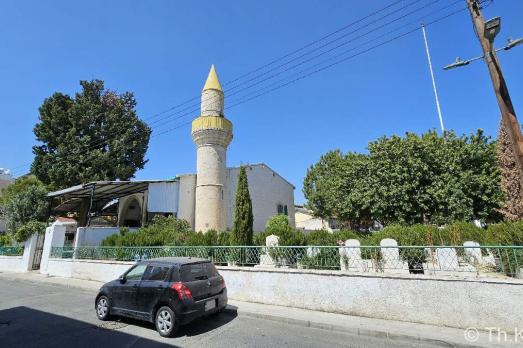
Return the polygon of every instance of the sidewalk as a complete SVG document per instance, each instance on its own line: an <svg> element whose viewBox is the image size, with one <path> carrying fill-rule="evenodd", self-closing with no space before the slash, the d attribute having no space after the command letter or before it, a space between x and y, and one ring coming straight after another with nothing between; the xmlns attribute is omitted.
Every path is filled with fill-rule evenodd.
<svg viewBox="0 0 523 348"><path fill-rule="evenodd" d="M404 322L360 317L278 306L230 300L227 311L237 313L239 317L252 317L303 326L343 332L354 335L388 338L392 340L398 340L416 343L422 343L435 346L454 347L499 347L516 346L516 344L495 344L498 342L489 342L488 332L480 332L475 342L468 342L465 338L465 330L459 329ZM23 282L42 282L66 287L75 288L96 292L102 284L101 282L68 278L50 277L33 272L25 273L12 273L2 272L0 276L0 283L2 278ZM470 333L473 337L476 332ZM523 347L523 342L518 344Z"/></svg>

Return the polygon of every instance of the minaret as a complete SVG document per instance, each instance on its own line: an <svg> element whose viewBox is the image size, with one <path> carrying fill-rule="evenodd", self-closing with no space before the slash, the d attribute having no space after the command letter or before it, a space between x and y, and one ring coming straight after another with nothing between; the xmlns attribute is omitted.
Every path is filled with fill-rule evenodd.
<svg viewBox="0 0 523 348"><path fill-rule="evenodd" d="M205 232L211 229L223 232L226 228L225 203L224 199L226 178L226 154L227 148L232 139L232 123L224 117L224 94L213 64L212 65L201 95L201 115L192 121L192 138L197 148L197 170L195 202L195 231L201 231Z"/></svg>

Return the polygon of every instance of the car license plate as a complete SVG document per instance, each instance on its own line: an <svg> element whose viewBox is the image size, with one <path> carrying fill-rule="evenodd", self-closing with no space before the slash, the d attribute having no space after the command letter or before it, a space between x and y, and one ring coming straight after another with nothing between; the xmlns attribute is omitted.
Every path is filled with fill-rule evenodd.
<svg viewBox="0 0 523 348"><path fill-rule="evenodd" d="M209 301L205 302L205 311L208 311L214 309L216 306L216 301L214 300Z"/></svg>

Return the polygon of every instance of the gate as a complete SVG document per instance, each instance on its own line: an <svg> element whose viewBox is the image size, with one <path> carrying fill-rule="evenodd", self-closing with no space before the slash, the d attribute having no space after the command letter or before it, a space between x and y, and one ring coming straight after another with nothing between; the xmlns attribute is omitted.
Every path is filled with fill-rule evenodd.
<svg viewBox="0 0 523 348"><path fill-rule="evenodd" d="M45 238L45 234L39 233L38 232L37 237L36 246L33 258L32 266L31 270L36 270L40 269L41 258L42 258L44 242Z"/></svg>

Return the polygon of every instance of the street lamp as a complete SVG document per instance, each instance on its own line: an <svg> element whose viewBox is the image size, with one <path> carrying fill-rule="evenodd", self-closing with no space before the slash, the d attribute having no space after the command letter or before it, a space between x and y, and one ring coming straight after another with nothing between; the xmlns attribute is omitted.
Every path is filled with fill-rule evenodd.
<svg viewBox="0 0 523 348"><path fill-rule="evenodd" d="M500 31L501 19L500 17L496 17L494 18L489 20L485 22L484 27L484 37L490 41L492 43L497 35Z"/></svg>
<svg viewBox="0 0 523 348"><path fill-rule="evenodd" d="M510 37L508 40L508 44L502 49L506 50L510 50L512 48L521 44L523 44L523 38L518 38L520 39L512 40Z"/></svg>
<svg viewBox="0 0 523 348"><path fill-rule="evenodd" d="M459 57L457 57L454 63L452 63L448 65L443 68L444 70L448 70L454 68L464 66L469 64L470 62L470 60L464 61L466 60L463 60Z"/></svg>

